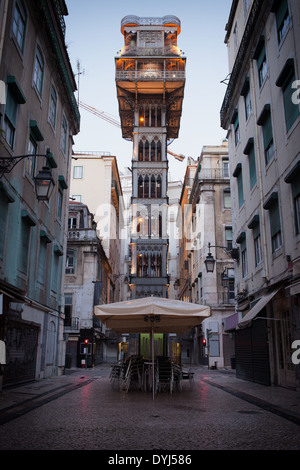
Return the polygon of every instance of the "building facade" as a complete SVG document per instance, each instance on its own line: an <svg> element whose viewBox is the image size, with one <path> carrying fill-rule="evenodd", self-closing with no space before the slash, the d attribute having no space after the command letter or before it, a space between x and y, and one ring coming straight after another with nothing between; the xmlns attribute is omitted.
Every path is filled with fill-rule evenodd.
<svg viewBox="0 0 300 470"><path fill-rule="evenodd" d="M122 274L124 271L124 261L121 256L122 245L121 240L123 236L124 224L124 204L120 177L116 157L106 153L98 152L86 152L74 152L72 162L72 170L70 186L70 196L73 201L81 202L87 205L89 209L94 216L97 227L97 233L101 240L103 248L111 267L110 283L107 301L109 303L121 300L121 294L120 292L124 278Z"/></svg>
<svg viewBox="0 0 300 470"><path fill-rule="evenodd" d="M209 367L231 366L231 359L234 354L234 342L232 334L224 327L227 318L234 314L235 291L234 284L234 261L231 255L232 247L232 219L229 168L228 146L225 140L221 146L204 146L197 161L190 159L185 178L180 201L181 213L178 223L182 229L180 244L178 291L178 297L182 300L211 306L212 316L204 321L191 338L189 347L191 361L197 363L208 363ZM210 251L215 260L214 272L207 272L205 262Z"/></svg>
<svg viewBox="0 0 300 470"><path fill-rule="evenodd" d="M169 292L167 215L168 211L168 169L167 146L170 140L178 137L185 80L185 59L177 45L177 38L180 32L180 20L172 15L161 18L141 18L134 16L127 16L121 20L121 31L124 36L124 46L116 60L116 83L123 138L133 141L132 174L132 196L131 200L132 220L130 249L131 255L130 277L131 299L149 296L168 297Z"/></svg>
<svg viewBox="0 0 300 470"><path fill-rule="evenodd" d="M62 373L65 361L65 342L63 338L63 323L64 319L63 302L64 262L66 243L65 225L68 205L68 186L72 148L72 137L79 132L80 118L74 94L76 86L68 56L64 38L65 30L64 16L69 14L64 0L53 2L42 0L38 4L30 0L16 0L0 2L1 34L0 61L1 96L0 113L1 134L0 139L0 164L1 168L0 191L0 312L0 338L6 344L6 361L3 384L7 385ZM35 191L35 178L43 167L51 171L54 187L49 201L38 201Z"/></svg>
<svg viewBox="0 0 300 470"><path fill-rule="evenodd" d="M68 223L68 235L65 274L65 309L64 332L67 340L66 351L66 367L78 367L85 366L90 367L106 361L106 354L105 331L103 327L93 314L94 305L107 304L111 268L97 233L94 217L89 211L88 207L82 203L72 201L69 206Z"/></svg>
<svg viewBox="0 0 300 470"><path fill-rule="evenodd" d="M232 194L234 243L239 244L240 260L236 266L237 296L236 358L237 376L268 385L273 384L293 388L299 387L299 367L292 362L293 341L300 338L299 307L300 234L299 229L299 148L300 126L299 108L300 46L300 11L298 2L288 0L246 1L233 1L226 29L226 37L231 75L221 111L221 124L228 132Z"/></svg>

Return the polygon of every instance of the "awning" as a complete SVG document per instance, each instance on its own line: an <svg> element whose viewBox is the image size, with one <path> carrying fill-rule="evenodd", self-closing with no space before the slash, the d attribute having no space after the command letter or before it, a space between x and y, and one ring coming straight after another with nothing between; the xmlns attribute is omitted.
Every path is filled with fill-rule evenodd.
<svg viewBox="0 0 300 470"><path fill-rule="evenodd" d="M195 326L200 325L205 318L211 316L211 307L176 300L152 297L137 299L103 305L98 305L94 307L94 315L108 327L119 333L146 333L153 329L155 333L180 333L190 330Z"/></svg>
<svg viewBox="0 0 300 470"><path fill-rule="evenodd" d="M238 329L245 328L250 326L252 321L259 313L277 293L279 289L276 290L271 292L261 297L260 299L254 306L237 325L236 329Z"/></svg>

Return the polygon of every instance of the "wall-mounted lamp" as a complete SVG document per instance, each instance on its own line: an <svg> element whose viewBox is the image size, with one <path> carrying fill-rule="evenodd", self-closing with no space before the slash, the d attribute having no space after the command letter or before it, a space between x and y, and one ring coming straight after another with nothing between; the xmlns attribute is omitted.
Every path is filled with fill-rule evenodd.
<svg viewBox="0 0 300 470"><path fill-rule="evenodd" d="M228 247L220 246L212 246L209 242L208 247L209 252L204 262L206 269L208 273L212 273L214 270L215 262L216 262L210 251L210 247L222 248L232 259L237 260L239 259L239 250L236 248L229 249Z"/></svg>
<svg viewBox="0 0 300 470"><path fill-rule="evenodd" d="M34 178L36 195L38 200L49 201L53 189L55 184L52 175L51 169L47 167L43 167L39 172L37 176ZM45 154L33 154L23 155L12 157L0 157L0 179L5 173L10 173L17 163L21 161L26 158L35 157L43 157L49 159L52 153L48 150Z"/></svg>

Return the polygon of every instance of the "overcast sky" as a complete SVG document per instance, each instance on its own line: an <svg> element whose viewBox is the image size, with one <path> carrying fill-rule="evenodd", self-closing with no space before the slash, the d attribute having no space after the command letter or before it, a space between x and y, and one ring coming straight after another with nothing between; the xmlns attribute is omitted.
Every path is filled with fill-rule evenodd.
<svg viewBox="0 0 300 470"><path fill-rule="evenodd" d="M229 15L232 0L163 0L153 0L146 2L131 0L124 1L116 0L67 0L69 14L65 19L67 28L66 35L66 42L73 70L76 75L78 60L84 73L80 75L79 88L79 97L81 101L111 116L115 119L119 120L115 80L115 56L124 44L120 28L121 19L128 14L143 17L161 17L169 14L177 16L181 21L181 33L178 38L178 46L187 56L186 81L179 137L168 147L172 152L195 158L199 156L204 145L220 145L226 136L226 132L220 128L220 110L227 86L220 82L228 75L227 47L224 42L226 25ZM127 167L131 167L132 153L132 143L122 139L121 130L111 124L80 108L81 118L81 131L75 139L74 151L106 151L117 157L120 173ZM182 163L169 156L169 167L172 180L182 179L185 173L187 157Z"/></svg>

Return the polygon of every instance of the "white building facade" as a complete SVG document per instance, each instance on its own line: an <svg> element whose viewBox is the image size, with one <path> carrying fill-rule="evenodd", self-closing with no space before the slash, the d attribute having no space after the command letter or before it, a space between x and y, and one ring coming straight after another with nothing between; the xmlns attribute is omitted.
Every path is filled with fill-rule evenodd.
<svg viewBox="0 0 300 470"><path fill-rule="evenodd" d="M225 42L228 46L229 64L231 76L221 111L221 126L228 131L232 195L234 243L240 248L240 260L236 266L237 312L236 348L237 376L267 385L274 384L292 388L299 387L299 372L292 360L292 342L300 338L299 309L300 238L299 223L299 150L300 128L299 100L300 56L300 11L298 2L287 0L252 1L233 1L228 22Z"/></svg>

